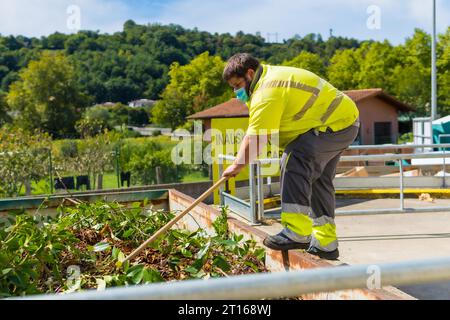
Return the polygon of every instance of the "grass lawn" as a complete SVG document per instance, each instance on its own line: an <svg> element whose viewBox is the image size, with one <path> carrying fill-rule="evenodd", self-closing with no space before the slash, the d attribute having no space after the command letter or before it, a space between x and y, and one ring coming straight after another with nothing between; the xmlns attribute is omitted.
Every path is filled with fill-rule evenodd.
<svg viewBox="0 0 450 320"><path fill-rule="evenodd" d="M193 172L183 177L182 182L186 183L189 182L197 182L208 181L210 180L208 176L204 176L201 171L196 171L198 172Z"/></svg>

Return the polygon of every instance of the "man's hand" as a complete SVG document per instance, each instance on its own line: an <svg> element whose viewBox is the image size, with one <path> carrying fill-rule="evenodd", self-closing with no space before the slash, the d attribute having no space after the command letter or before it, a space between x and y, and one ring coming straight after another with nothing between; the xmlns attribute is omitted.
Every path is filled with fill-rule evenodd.
<svg viewBox="0 0 450 320"><path fill-rule="evenodd" d="M246 165L235 164L233 164L227 168L224 172L222 176L223 177L234 177L238 175L245 166Z"/></svg>

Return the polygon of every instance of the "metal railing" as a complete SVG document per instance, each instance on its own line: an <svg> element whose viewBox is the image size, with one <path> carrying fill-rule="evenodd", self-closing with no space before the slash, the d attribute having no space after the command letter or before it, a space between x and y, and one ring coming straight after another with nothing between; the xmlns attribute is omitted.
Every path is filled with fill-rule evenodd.
<svg viewBox="0 0 450 320"><path fill-rule="evenodd" d="M356 210L337 210L335 215L353 215L386 214L416 212L437 212L450 210L450 206L440 206L413 208L405 208L405 186L404 167L403 160L420 159L444 159L443 164L443 169L442 186L446 188L446 164L445 159L450 157L450 153L445 153L445 148L450 148L450 144L414 145L416 144L406 144L402 145L387 145L365 146L352 146L347 149L352 150L400 149L421 148L443 148L443 152L424 153L412 154L390 154L360 155L342 156L339 162L380 161L397 161L399 166L399 208ZM270 210L270 212L265 212L264 207L264 190L261 166L273 163L280 163L280 158L272 158L270 159L259 159L254 161L250 166L249 184L250 190L250 203L232 196L220 190L221 198L221 203L229 206L232 211L236 207L236 213L241 215L252 223L256 225L260 223L264 217L279 218L280 214L277 210ZM219 155L219 176L223 171L223 160L233 161L236 157L228 155ZM239 201L239 205L236 205L236 201Z"/></svg>
<svg viewBox="0 0 450 320"><path fill-rule="evenodd" d="M370 265L345 266L321 268L297 271L235 276L227 278L219 278L206 280L190 280L177 282L113 288L102 291L86 291L68 294L31 296L17 299L38 300L173 300L228 300L265 299L285 297L298 297L305 294L355 289L379 289L391 285L395 286L431 283L445 281L450 281L450 257L438 259Z"/></svg>

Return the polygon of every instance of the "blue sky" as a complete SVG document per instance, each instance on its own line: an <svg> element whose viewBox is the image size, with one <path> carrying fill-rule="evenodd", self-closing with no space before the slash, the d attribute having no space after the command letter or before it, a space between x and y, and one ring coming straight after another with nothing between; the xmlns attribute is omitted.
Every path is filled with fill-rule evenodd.
<svg viewBox="0 0 450 320"><path fill-rule="evenodd" d="M279 40L298 34L302 36L309 33L320 33L327 39L331 27L334 35L364 39L389 40L395 44L399 43L412 34L415 27L431 32L432 0L217 0L84 0L0 0L0 31L1 35L20 34L28 36L36 36L47 35L56 31L67 33L73 32L67 28L67 8L71 5L76 5L80 8L81 28L110 33L121 30L125 20L132 19L139 23L176 23L188 28L197 27L201 30L233 34L240 30L249 33L261 32L262 36L267 38L268 33L272 34L270 41L276 40L273 34L278 33ZM450 16L450 0L437 0L438 31L442 32L449 26ZM380 9L380 29L367 28L367 20L374 11L368 12L372 5Z"/></svg>

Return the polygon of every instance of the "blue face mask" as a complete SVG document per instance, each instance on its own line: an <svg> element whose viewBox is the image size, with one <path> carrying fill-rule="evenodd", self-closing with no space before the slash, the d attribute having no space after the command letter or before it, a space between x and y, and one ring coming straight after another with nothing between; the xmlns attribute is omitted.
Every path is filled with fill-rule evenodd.
<svg viewBox="0 0 450 320"><path fill-rule="evenodd" d="M244 103L248 102L250 98L249 97L247 93L245 88L241 88L239 89L234 91L236 95L237 99Z"/></svg>

